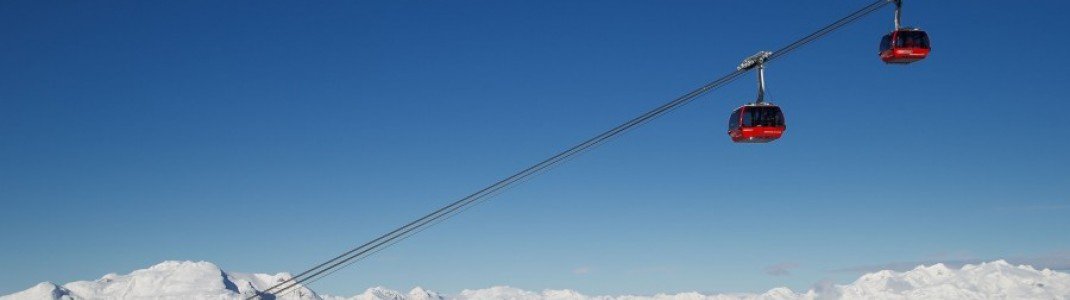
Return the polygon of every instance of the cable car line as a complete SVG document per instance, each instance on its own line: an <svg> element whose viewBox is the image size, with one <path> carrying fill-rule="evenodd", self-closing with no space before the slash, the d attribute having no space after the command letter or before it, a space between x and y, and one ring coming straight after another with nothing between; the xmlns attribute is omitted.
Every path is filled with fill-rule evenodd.
<svg viewBox="0 0 1070 300"><path fill-rule="evenodd" d="M726 83L745 73L748 70L738 70L718 79L713 81L693 91L635 118L541 162L448 205L360 246L319 265L299 274L288 280L281 282L262 292L262 294L281 294L303 282L344 264L348 261L374 253L375 249L391 242L445 216L450 215L457 210L483 198L492 193L517 181L524 179L576 154L592 148L614 136L663 114L674 108L686 103L709 91ZM248 298L253 299L258 298L259 294Z"/></svg>
<svg viewBox="0 0 1070 300"><path fill-rule="evenodd" d="M293 291L300 284L315 281L365 257L369 256L470 208L474 204L491 197L516 183L541 173L572 157L596 147L616 136L660 116L736 79L752 68L738 68L738 69L617 126L510 176L500 180L480 190L368 242L346 252L286 280L279 282L265 290L247 298L249 300L268 295L280 296ZM791 52L888 4L899 0L878 0L818 30L771 53L763 61L770 62Z"/></svg>
<svg viewBox="0 0 1070 300"><path fill-rule="evenodd" d="M364 255L351 260L339 267L314 277L309 277L310 279L302 283L307 285L315 282L340 270L364 259L378 252L434 226L452 217L478 205L495 196L534 177L528 177L517 183L518 184L511 185L505 188L478 200L472 204L462 208L448 216L437 220L426 226L420 228L408 235L399 238L382 247L376 249ZM540 172L544 172L552 168L550 167Z"/></svg>
<svg viewBox="0 0 1070 300"><path fill-rule="evenodd" d="M811 34L773 52L773 53L766 61L772 61L795 50L797 48L805 45L833 31L889 4L901 0L879 0L871 4L818 30Z"/></svg>

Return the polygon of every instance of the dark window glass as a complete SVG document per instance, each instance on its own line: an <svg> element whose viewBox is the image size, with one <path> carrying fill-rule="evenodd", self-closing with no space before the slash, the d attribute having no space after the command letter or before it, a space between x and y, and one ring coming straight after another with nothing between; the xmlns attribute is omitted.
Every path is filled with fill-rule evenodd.
<svg viewBox="0 0 1070 300"><path fill-rule="evenodd" d="M738 109L731 114L729 122L729 128L730 130L735 129L739 127L739 123L741 111Z"/></svg>
<svg viewBox="0 0 1070 300"><path fill-rule="evenodd" d="M898 33L896 43L896 47L917 48L930 49L930 43L928 37L926 33L922 31L902 31Z"/></svg>
<svg viewBox="0 0 1070 300"><path fill-rule="evenodd" d="M923 32L919 32L919 36L918 39L920 47L926 49L930 49L931 47L929 38L927 34Z"/></svg>
<svg viewBox="0 0 1070 300"><path fill-rule="evenodd" d="M754 107L748 107L743 117L744 126L784 126L785 123L783 114L780 108L776 106L756 106Z"/></svg>
<svg viewBox="0 0 1070 300"><path fill-rule="evenodd" d="M889 50L891 47L891 36L889 33L888 35L884 35L881 40L880 45L879 51L883 52L884 51Z"/></svg>

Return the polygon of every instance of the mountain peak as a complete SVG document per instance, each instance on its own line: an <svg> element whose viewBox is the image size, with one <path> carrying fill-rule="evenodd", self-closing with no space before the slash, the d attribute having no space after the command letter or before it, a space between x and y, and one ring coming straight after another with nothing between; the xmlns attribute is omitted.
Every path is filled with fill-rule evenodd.
<svg viewBox="0 0 1070 300"><path fill-rule="evenodd" d="M167 260L149 267L148 270L159 271L165 271L179 269L204 269L217 270L220 268L212 263L204 261L192 261L186 260L182 261L176 260Z"/></svg>
<svg viewBox="0 0 1070 300"><path fill-rule="evenodd" d="M42 282L26 290L13 294L5 296L0 296L0 299L8 300L9 299L47 299L70 300L77 299L71 296L70 291L51 282Z"/></svg>
<svg viewBox="0 0 1070 300"><path fill-rule="evenodd" d="M124 275L109 273L94 281L77 281L60 286L50 283L42 283L22 292L2 297L3 300L16 299L96 299L163 298L184 299L188 298L239 299L252 295L282 280L282 276L289 277L284 272L279 275L228 273L223 271L213 263L201 261L165 261L145 269L136 270ZM301 287L293 293L277 299L318 299L311 290Z"/></svg>

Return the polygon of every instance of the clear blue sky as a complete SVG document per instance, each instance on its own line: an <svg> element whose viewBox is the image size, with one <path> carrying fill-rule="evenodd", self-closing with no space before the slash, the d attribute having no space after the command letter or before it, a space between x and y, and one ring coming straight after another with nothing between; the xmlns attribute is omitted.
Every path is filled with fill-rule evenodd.
<svg viewBox="0 0 1070 300"><path fill-rule="evenodd" d="M759 50L776 48L836 19L870 1L761 1L393 1L275 2L251 1L91 2L3 1L0 11L0 295L46 281L88 280L173 259L209 260L235 272L301 271L730 71L743 58ZM317 291L348 295L379 284L402 290L417 285L444 292L506 284L527 289L568 288L599 294L693 291L763 291L776 285L803 289L820 280L846 281L858 274L839 270L897 262L1049 256L1070 251L1070 161L1068 83L1065 29L1070 27L1065 1L909 1L904 19L931 32L934 49L928 60L907 67L882 65L876 55L878 39L892 27L889 7L768 66L769 98L784 108L790 126L784 139L768 145L734 145L724 133L729 111L754 97L753 74L438 226L316 284ZM777 277L766 272L776 264L790 272Z"/></svg>

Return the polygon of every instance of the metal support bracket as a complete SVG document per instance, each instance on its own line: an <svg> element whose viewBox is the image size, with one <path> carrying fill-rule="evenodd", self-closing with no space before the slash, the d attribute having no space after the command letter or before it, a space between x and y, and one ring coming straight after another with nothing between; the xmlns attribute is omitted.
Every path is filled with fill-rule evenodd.
<svg viewBox="0 0 1070 300"><path fill-rule="evenodd" d="M901 18L902 0L892 0L895 4L896 5L894 18L894 22L895 30L897 31L901 29Z"/></svg>
<svg viewBox="0 0 1070 300"><path fill-rule="evenodd" d="M745 59L737 68L737 70L748 70L757 67L758 93L756 104L764 103L765 88L764 71L764 61L773 54L769 51L759 51L759 52Z"/></svg>

